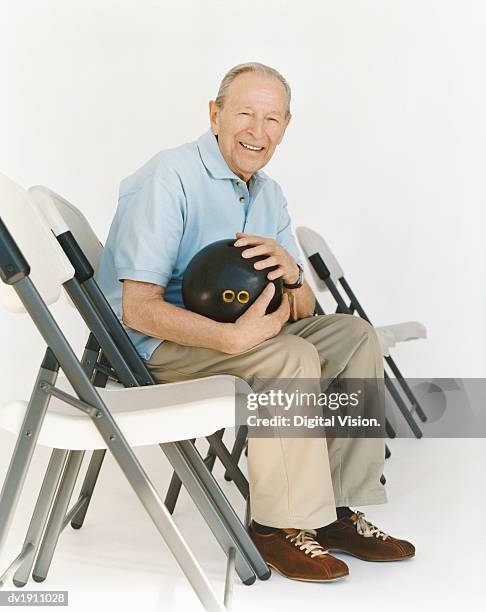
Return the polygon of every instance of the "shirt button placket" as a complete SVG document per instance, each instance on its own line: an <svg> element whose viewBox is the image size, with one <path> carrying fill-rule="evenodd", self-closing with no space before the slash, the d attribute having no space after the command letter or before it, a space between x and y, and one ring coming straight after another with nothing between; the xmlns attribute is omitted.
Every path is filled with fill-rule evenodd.
<svg viewBox="0 0 486 612"><path fill-rule="evenodd" d="M238 190L239 193L241 193L241 181L236 181L236 186ZM245 202L245 198L244 195L240 195L239 199L240 203L244 203Z"/></svg>

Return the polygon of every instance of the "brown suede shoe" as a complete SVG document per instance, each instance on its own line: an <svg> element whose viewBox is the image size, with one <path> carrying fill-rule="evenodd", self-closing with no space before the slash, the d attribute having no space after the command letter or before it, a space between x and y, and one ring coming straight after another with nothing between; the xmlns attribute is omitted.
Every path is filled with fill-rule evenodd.
<svg viewBox="0 0 486 612"><path fill-rule="evenodd" d="M415 555L415 547L408 541L397 539L383 532L366 520L362 512L356 512L351 517L343 518L317 530L316 539L322 546L330 551L344 552L366 561L396 561L410 558Z"/></svg>
<svg viewBox="0 0 486 612"><path fill-rule="evenodd" d="M345 563L329 554L321 547L315 539L316 531L310 529L300 530L294 529L284 530L280 529L272 534L258 534L251 523L249 530L250 536L268 565L285 577L297 580L315 582L328 582L337 580L348 575L349 571Z"/></svg>

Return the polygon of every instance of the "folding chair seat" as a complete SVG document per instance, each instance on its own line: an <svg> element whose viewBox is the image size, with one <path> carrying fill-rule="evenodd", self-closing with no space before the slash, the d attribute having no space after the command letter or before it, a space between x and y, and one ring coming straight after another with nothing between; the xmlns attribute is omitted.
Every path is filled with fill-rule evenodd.
<svg viewBox="0 0 486 612"><path fill-rule="evenodd" d="M346 279L344 272L337 259L322 236L317 232L307 227L297 227L296 234L300 245L310 264L311 275L318 291L330 292L337 305L336 312L351 314L356 314L371 323L371 322ZM411 411L407 408L402 397L385 370L385 381L387 390L417 438L422 437L422 432L413 418L411 413L415 412L421 421L425 422L426 416L419 403L390 354L390 349L394 347L397 343L427 337L426 328L422 323L413 321L383 326L375 327L385 362L411 405Z"/></svg>
<svg viewBox="0 0 486 612"><path fill-rule="evenodd" d="M398 343L427 338L427 333L426 328L422 323L415 321L409 321L396 324L375 327L380 343L382 351L384 357L390 356L390 349L394 348Z"/></svg>
<svg viewBox="0 0 486 612"><path fill-rule="evenodd" d="M111 383L105 388L98 389L99 394L131 447L154 445L194 438L205 437L224 427L234 427L235 413L235 381L233 376L222 375L200 380L196 385L193 380L170 384L162 394L158 385L127 389L118 383ZM89 415L56 397L52 397L37 442L41 446L71 450L89 450L106 449L107 445ZM18 437L28 408L28 401L16 400L4 404L0 409L0 427ZM72 395L74 391L66 378L61 375L56 382L56 388Z"/></svg>
<svg viewBox="0 0 486 612"><path fill-rule="evenodd" d="M270 572L263 560L248 543L248 535L192 446L187 440L234 423L234 378L224 376L169 385L140 387L136 380L131 387L96 389L91 380L94 370L91 353L87 349L80 363L47 306L59 298L61 287L67 289L91 331L99 332L103 350L110 350L110 333L102 333L104 322L91 304L83 302L78 278L46 221L27 192L4 176L0 176L0 305L13 312L27 312L43 337L48 347L29 402L11 402L0 412L0 425L19 435L0 497L0 545L6 536L36 444L46 444L54 449L22 550L0 579L0 585L12 574L18 587L25 584L35 559L34 576L40 580L44 579L61 530L88 500L81 498L68 513L67 509L85 448L109 449L184 572L204 607L209 610L223 609L207 579L133 452L132 446L159 443L184 483L208 524L229 558L225 602L230 598L233 567L246 584L253 583L256 575L266 579ZM191 417L191 422L176 424L170 414ZM69 381L60 387L56 384L59 367ZM126 361L121 357L119 363L129 371ZM204 412L204 420L195 413ZM178 443L174 437L183 436Z"/></svg>

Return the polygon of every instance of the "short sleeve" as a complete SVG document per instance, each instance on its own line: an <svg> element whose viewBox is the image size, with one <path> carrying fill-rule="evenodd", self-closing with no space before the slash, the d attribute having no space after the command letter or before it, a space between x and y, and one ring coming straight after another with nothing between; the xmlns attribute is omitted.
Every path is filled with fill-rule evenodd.
<svg viewBox="0 0 486 612"><path fill-rule="evenodd" d="M277 240L281 246L285 248L290 255L292 256L296 263L302 266L303 264L301 255L292 231L290 215L288 211L287 201L280 190L282 202L281 212L277 236Z"/></svg>
<svg viewBox="0 0 486 612"><path fill-rule="evenodd" d="M155 174L151 174L143 181L138 190L120 197L118 214L120 215L116 238L114 242L114 263L119 281L127 279L152 283L165 287L170 280L177 258L184 225L185 198L181 188L171 184Z"/></svg>

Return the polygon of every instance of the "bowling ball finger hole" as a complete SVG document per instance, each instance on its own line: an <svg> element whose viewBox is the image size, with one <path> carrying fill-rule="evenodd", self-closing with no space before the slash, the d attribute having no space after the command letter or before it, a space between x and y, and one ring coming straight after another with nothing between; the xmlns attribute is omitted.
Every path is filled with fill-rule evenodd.
<svg viewBox="0 0 486 612"><path fill-rule="evenodd" d="M229 303L233 302L235 298L235 293L231 290L225 290L224 292L223 290L222 297L224 302Z"/></svg>
<svg viewBox="0 0 486 612"><path fill-rule="evenodd" d="M248 291L240 291L237 295L237 299L240 303L244 304L248 303L250 299L250 295Z"/></svg>

